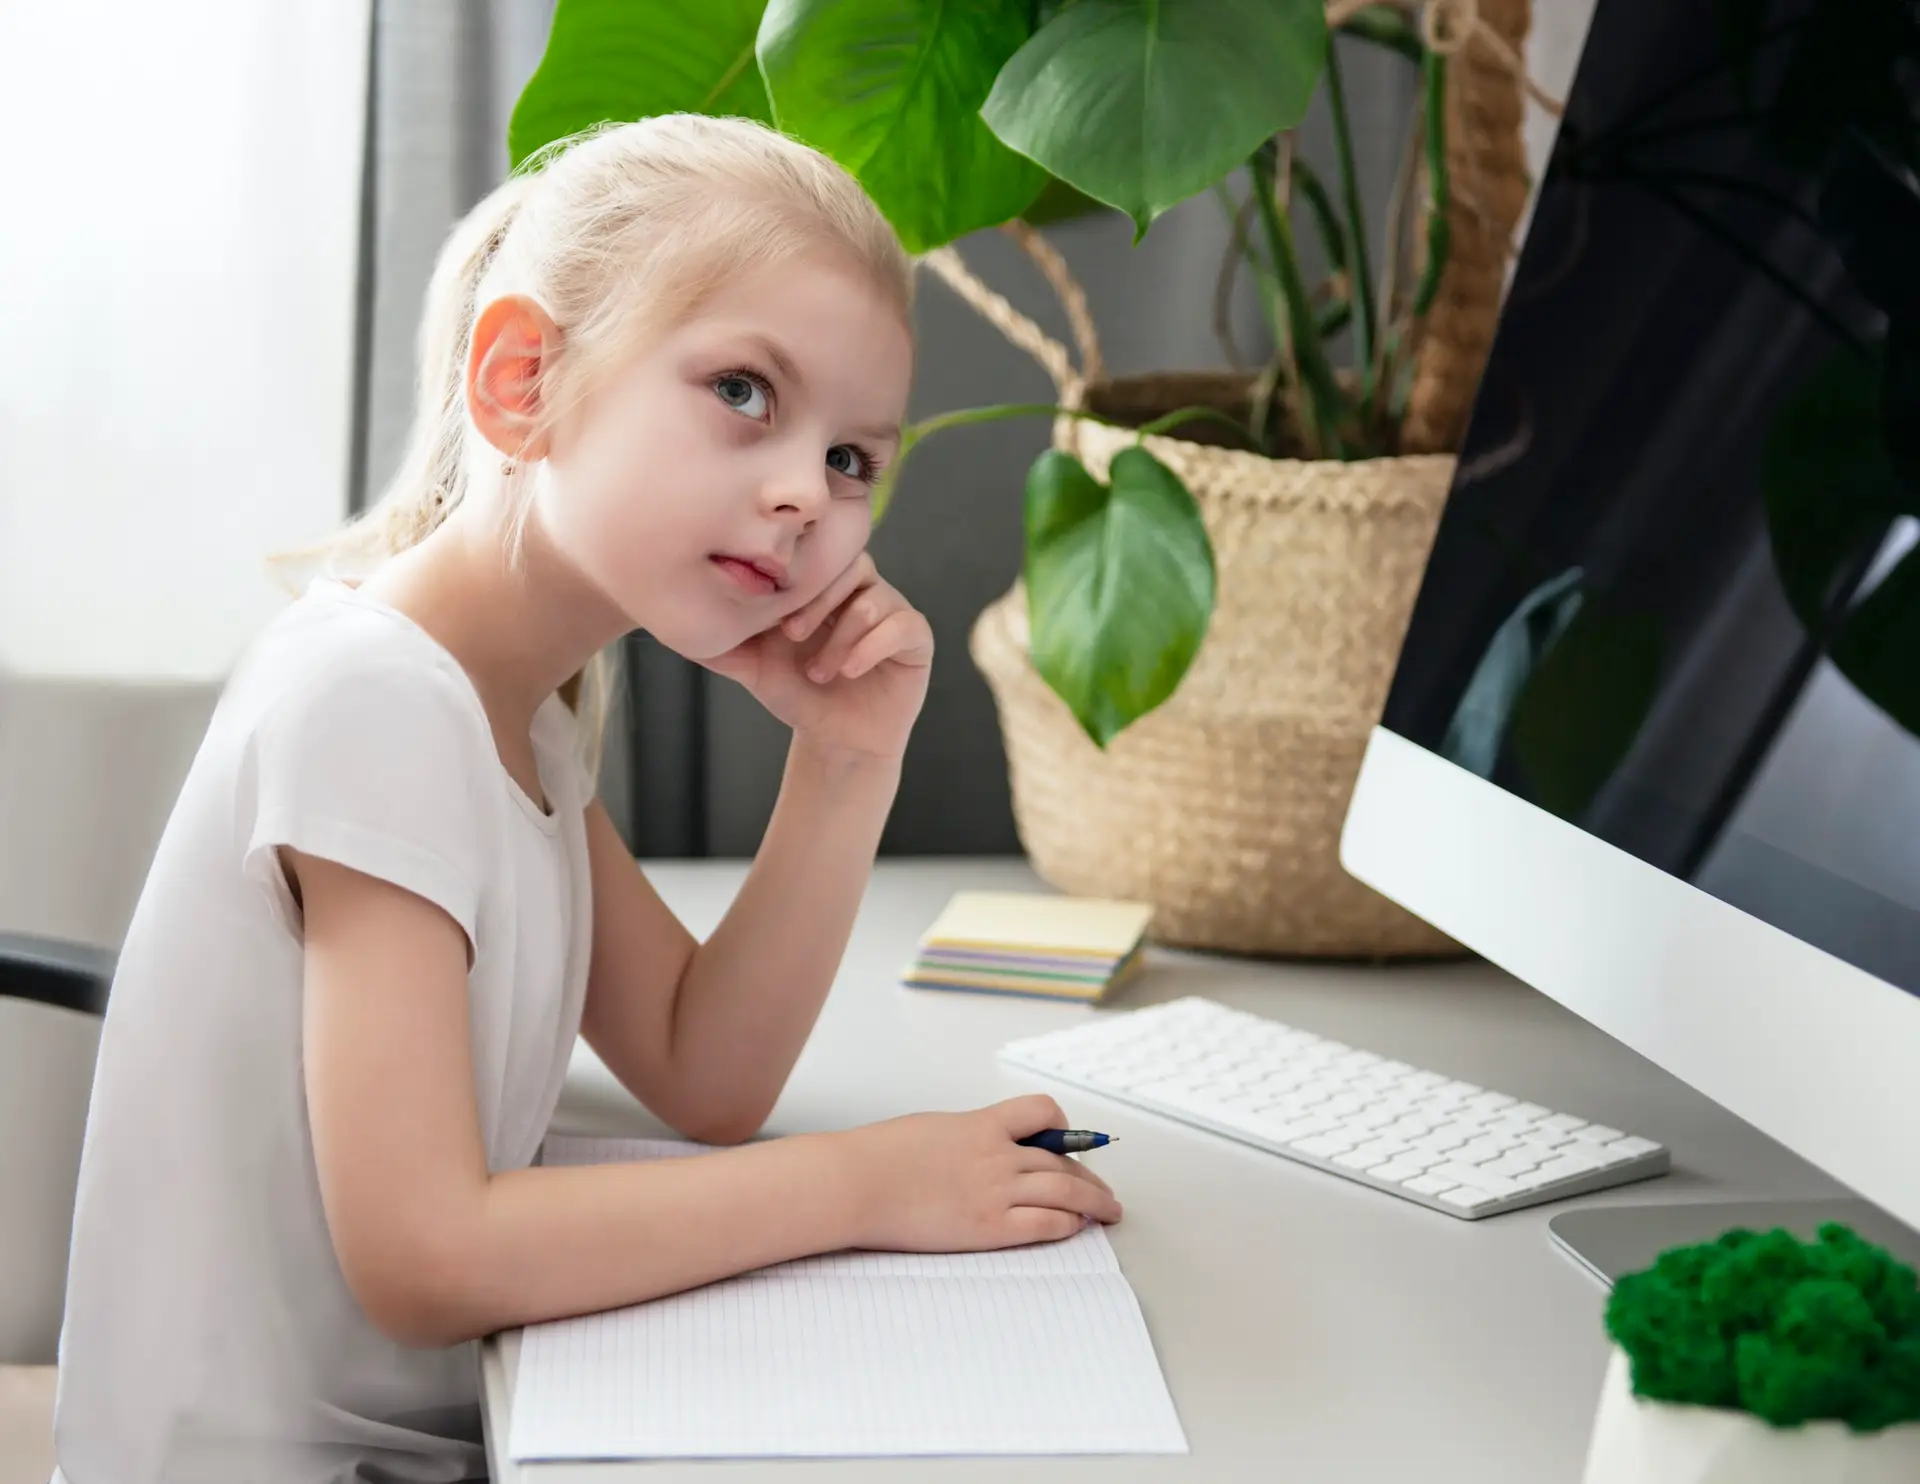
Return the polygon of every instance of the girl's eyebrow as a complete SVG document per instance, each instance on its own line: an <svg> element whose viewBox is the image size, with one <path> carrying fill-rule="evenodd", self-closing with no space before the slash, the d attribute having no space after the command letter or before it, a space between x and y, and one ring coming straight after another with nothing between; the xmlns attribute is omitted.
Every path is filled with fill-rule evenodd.
<svg viewBox="0 0 1920 1484"><path fill-rule="evenodd" d="M740 341L762 352L778 372L798 389L804 388L804 380L794 360L779 343L763 332L751 331L741 333ZM873 441L897 445L902 440L902 428L897 424L874 424L855 429L857 435Z"/></svg>
<svg viewBox="0 0 1920 1484"><path fill-rule="evenodd" d="M798 387L804 386L804 380L793 358L772 338L760 332L747 332L741 337L745 342L762 352L782 376Z"/></svg>

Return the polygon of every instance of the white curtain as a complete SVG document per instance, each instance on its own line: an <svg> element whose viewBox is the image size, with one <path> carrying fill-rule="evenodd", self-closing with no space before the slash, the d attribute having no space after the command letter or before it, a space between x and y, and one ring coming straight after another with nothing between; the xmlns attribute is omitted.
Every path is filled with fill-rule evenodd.
<svg viewBox="0 0 1920 1484"><path fill-rule="evenodd" d="M9 343L0 361L0 671L141 681L217 679L283 598L261 565L270 550L322 534L345 514L357 235L368 35L367 0L67 0L0 4L1 136L9 141L0 277L7 290Z"/></svg>

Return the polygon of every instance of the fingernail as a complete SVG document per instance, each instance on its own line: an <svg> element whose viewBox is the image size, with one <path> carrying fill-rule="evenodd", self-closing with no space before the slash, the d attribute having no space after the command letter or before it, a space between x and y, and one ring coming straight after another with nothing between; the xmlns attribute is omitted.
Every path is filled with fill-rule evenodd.
<svg viewBox="0 0 1920 1484"><path fill-rule="evenodd" d="M828 678L828 672L825 666L815 666L810 668L809 673L811 679L816 682L825 682Z"/></svg>

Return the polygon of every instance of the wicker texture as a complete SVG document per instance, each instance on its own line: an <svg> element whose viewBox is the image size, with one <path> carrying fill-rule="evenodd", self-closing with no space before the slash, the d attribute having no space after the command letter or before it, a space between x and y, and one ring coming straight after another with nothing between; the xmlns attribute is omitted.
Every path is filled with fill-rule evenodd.
<svg viewBox="0 0 1920 1484"><path fill-rule="evenodd" d="M987 609L972 632L971 651L1000 708L1019 832L1038 874L1061 891L1147 900L1157 909L1151 933L1160 942L1243 953L1375 957L1458 953L1452 941L1348 876L1338 863L1338 836L1369 731L1378 718L1451 476L1451 457L1427 456L1349 464L1277 460L1156 436L1145 445L1184 478L1196 497L1217 554L1219 602L1207 639L1175 697L1099 751L1029 663L1025 590L1018 586ZM1134 435L1102 425L1062 419L1054 443L1077 453L1097 476Z"/></svg>
<svg viewBox="0 0 1920 1484"><path fill-rule="evenodd" d="M1460 447L1496 328L1514 236L1529 193L1523 129L1528 80L1519 61L1531 23L1531 0L1449 0L1426 10L1429 40L1450 51L1445 105L1451 245L1437 295L1423 323L1400 446L1406 453L1454 451Z"/></svg>

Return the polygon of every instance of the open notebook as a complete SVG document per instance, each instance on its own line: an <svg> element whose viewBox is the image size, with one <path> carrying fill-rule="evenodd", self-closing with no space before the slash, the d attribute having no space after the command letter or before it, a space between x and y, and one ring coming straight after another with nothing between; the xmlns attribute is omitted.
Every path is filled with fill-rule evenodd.
<svg viewBox="0 0 1920 1484"><path fill-rule="evenodd" d="M1101 1227L1091 1226L1064 1242L991 1253L944 1255L844 1253L792 1262L635 1307L528 1327L523 1333L507 1449L515 1461L665 1457L1182 1453L1188 1449L1138 1304ZM658 1141L552 1136L544 1145L544 1164L642 1159L698 1152L699 1146Z"/></svg>

